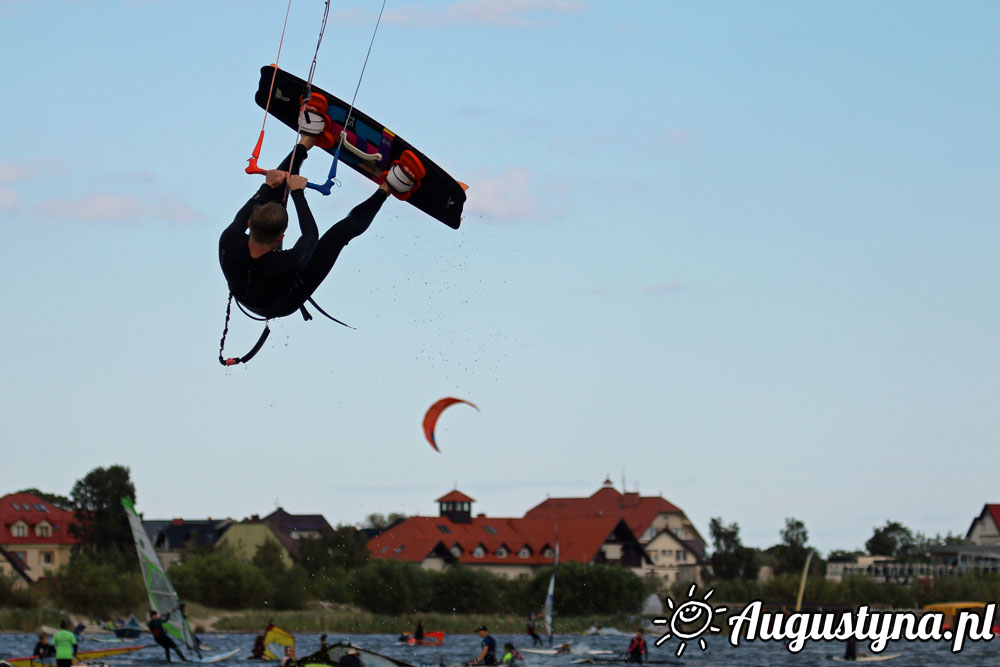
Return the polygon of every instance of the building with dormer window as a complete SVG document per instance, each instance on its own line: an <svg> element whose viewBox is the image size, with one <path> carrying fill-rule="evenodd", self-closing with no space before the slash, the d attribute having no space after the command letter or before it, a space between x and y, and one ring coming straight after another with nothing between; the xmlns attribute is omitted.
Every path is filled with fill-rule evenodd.
<svg viewBox="0 0 1000 667"><path fill-rule="evenodd" d="M0 497L0 550L8 555L0 559L0 576L12 577L22 581L36 582L45 576L46 572L53 572L69 562L73 546L78 542L70 535L69 528L74 521L73 512L55 506L43 498L31 493L15 493Z"/></svg>
<svg viewBox="0 0 1000 667"><path fill-rule="evenodd" d="M553 521L548 519L487 517L483 514L473 516L472 505L476 500L456 490L438 499L439 513L437 517L410 517L371 539L368 544L372 558L401 560L417 563L428 569L438 570L455 563L483 569L510 578L531 574L540 567L553 564L558 542L560 560L587 563L618 564L638 571L651 565L636 537L625 521L618 517L575 517Z"/></svg>

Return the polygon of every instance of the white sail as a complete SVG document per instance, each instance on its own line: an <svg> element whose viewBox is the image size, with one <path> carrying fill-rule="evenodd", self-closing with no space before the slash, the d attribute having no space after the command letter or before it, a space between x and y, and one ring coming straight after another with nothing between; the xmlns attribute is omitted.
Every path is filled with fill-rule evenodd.
<svg viewBox="0 0 1000 667"><path fill-rule="evenodd" d="M551 646L553 633L553 600L554 594L555 576L558 565L559 555L558 530L555 548L555 555L553 571L549 583L543 611L543 619L546 629L546 633L549 639L549 643Z"/></svg>
<svg viewBox="0 0 1000 667"><path fill-rule="evenodd" d="M128 517L138 555L144 581L152 609L156 610L161 617L166 619L162 626L166 632L200 657L201 653L187 620L179 608L180 601L159 560L131 500L127 498L122 498L122 504Z"/></svg>

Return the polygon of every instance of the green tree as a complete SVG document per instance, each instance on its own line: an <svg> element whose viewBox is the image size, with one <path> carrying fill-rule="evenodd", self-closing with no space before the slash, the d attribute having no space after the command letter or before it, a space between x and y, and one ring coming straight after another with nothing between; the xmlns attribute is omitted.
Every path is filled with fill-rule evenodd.
<svg viewBox="0 0 1000 667"><path fill-rule="evenodd" d="M430 610L446 613L492 613L505 610L507 580L489 572L472 568L459 564L448 566L443 571L430 574L431 591Z"/></svg>
<svg viewBox="0 0 1000 667"><path fill-rule="evenodd" d="M389 528L401 521L406 519L407 515L399 513L391 513L386 516L379 513L372 513L367 516L364 527L376 530L380 532Z"/></svg>
<svg viewBox="0 0 1000 667"><path fill-rule="evenodd" d="M354 572L351 583L353 596L357 604L368 610L378 613L399 615L427 610L430 599L431 590L428 572L416 564L395 560L380 559L371 561Z"/></svg>
<svg viewBox="0 0 1000 667"><path fill-rule="evenodd" d="M743 546L739 534L739 527L737 523L725 525L720 517L711 519L710 530L714 549L710 559L714 576L722 580L729 580L738 578L749 579L756 579L759 569L759 565L756 550Z"/></svg>
<svg viewBox="0 0 1000 667"><path fill-rule="evenodd" d="M782 542L768 549L767 553L771 554L777 561L776 572L781 573L792 573L801 571L812 548L807 546L808 534L804 522L793 517L788 517L785 522L785 526L781 532Z"/></svg>
<svg viewBox="0 0 1000 667"><path fill-rule="evenodd" d="M554 596L554 607L559 615L570 616L601 614L636 613L641 607L647 592L646 587L642 579L629 570L615 565L589 564L567 562L558 566ZM524 595L527 608L537 610L544 603L552 567L543 567L536 572Z"/></svg>
<svg viewBox="0 0 1000 667"><path fill-rule="evenodd" d="M337 569L345 570L363 566L368 560L369 554L365 534L353 527L340 525L331 535L309 540L300 540L298 553L292 557L313 577L319 572Z"/></svg>
<svg viewBox="0 0 1000 667"><path fill-rule="evenodd" d="M73 507L72 501L65 496L42 491L36 488L28 488L17 492L18 493L29 493L37 496L45 500L54 506L62 509L71 510Z"/></svg>
<svg viewBox="0 0 1000 667"><path fill-rule="evenodd" d="M181 598L211 606L229 609L258 608L264 606L272 592L270 582L256 565L239 559L231 550L220 548L212 552L190 555L170 569L169 575Z"/></svg>
<svg viewBox="0 0 1000 667"><path fill-rule="evenodd" d="M133 548L133 539L128 520L121 503L121 497L135 498L135 489L130 479L129 468L119 465L114 465L107 468L96 468L74 484L71 494L75 523L70 526L70 533L79 539L78 549L92 549L99 552L126 553Z"/></svg>
<svg viewBox="0 0 1000 667"><path fill-rule="evenodd" d="M56 601L66 608L86 613L94 617L126 612L142 604L145 599L145 589L138 567L121 568L117 558L108 558L107 554L114 551L98 552L94 549L75 552L69 563L59 570L47 585Z"/></svg>
<svg viewBox="0 0 1000 667"><path fill-rule="evenodd" d="M869 554L877 556L894 557L899 556L904 552L911 551L915 541L912 531L901 523L888 520L882 528L876 527L871 538L864 544Z"/></svg>

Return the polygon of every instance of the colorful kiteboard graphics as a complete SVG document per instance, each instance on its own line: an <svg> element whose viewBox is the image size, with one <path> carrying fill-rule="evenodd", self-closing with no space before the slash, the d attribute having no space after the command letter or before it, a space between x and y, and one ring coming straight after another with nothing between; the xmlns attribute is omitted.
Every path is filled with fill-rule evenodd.
<svg viewBox="0 0 1000 667"><path fill-rule="evenodd" d="M357 109L349 112L351 105L313 85L311 90L322 94L329 103L328 114L334 125L334 134L339 137L341 129L346 129L345 141L339 153L339 160L375 182L381 182L384 172L407 149L417 154L427 171L421 185L407 201L425 213L454 229L459 229L466 195L464 187L425 155L400 137ZM297 130L300 106L309 89L305 81L280 69L270 65L261 68L261 76L255 100L258 105L290 128ZM337 144L326 150L333 155Z"/></svg>

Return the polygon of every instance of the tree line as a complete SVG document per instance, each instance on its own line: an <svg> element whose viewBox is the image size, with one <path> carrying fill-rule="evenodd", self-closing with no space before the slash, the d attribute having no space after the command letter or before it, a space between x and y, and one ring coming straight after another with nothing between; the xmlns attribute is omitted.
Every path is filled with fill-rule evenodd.
<svg viewBox="0 0 1000 667"><path fill-rule="evenodd" d="M541 610L552 567L541 568L531 576L510 579L479 569L454 564L441 571L429 571L414 563L369 558L366 534L352 526L340 525L329 536L299 542L298 550L287 563L277 542L268 541L258 547L249 562L227 548L195 545L185 549L180 560L167 573L182 600L225 609L252 609L297 610L314 601L346 603L381 615L430 612L457 613L519 613ZM115 466L93 470L75 484L68 498L28 488L54 505L74 511L75 524L69 529L79 541L68 564L25 592L0 583L0 606L35 606L48 602L96 617L144 608L146 597L129 525L119 498L137 496L127 467ZM560 615L636 613L648 593L646 582L625 568L595 564L565 563L559 566L556 602ZM405 517L393 513L386 517L374 513L367 518L371 528L384 529Z"/></svg>

